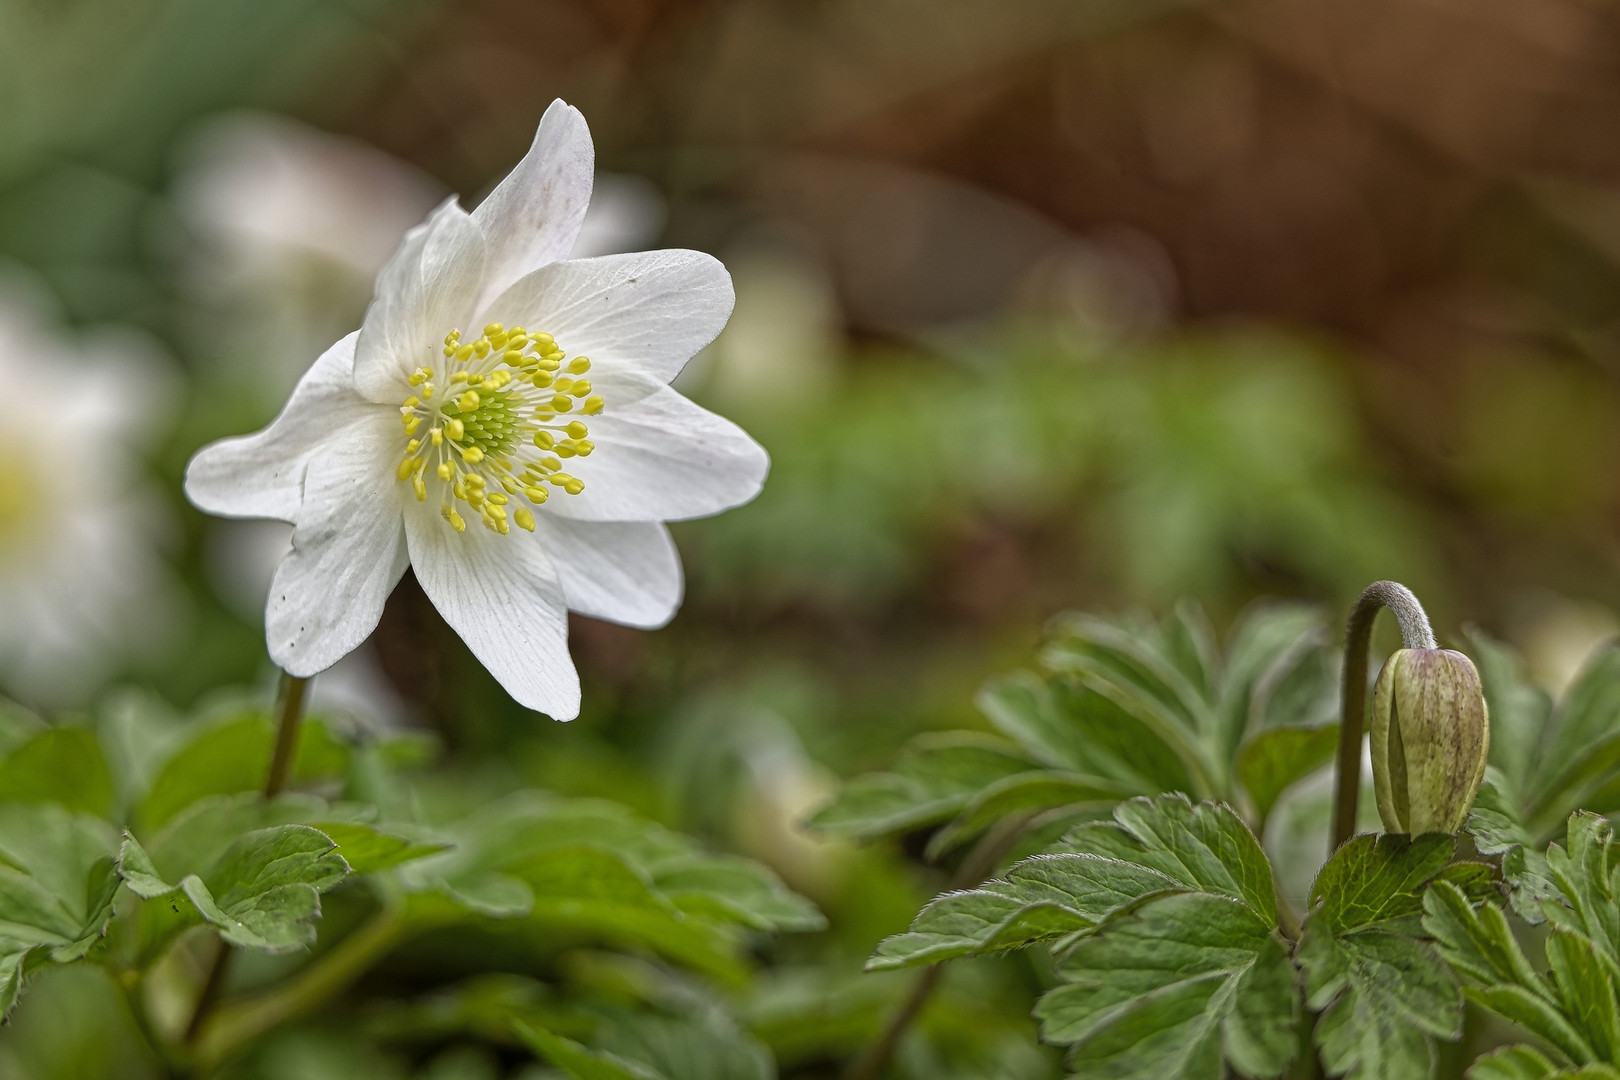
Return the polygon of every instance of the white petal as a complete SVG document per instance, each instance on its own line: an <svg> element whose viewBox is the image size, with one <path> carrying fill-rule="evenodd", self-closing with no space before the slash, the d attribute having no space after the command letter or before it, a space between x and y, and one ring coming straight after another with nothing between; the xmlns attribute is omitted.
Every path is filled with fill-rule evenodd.
<svg viewBox="0 0 1620 1080"><path fill-rule="evenodd" d="M201 449L186 467L185 492L191 502L205 512L226 517L271 518L291 523L295 521L302 496L306 464L322 440L339 435L351 426L388 411L361 398L353 389L352 368L357 334L349 334L319 357L300 381L283 410L273 422L258 433L219 440Z"/></svg>
<svg viewBox="0 0 1620 1080"><path fill-rule="evenodd" d="M615 379L643 376L667 384L696 353L715 338L728 320L735 302L731 280L723 265L711 256L695 251L667 250L571 260L544 267L518 281L491 305L485 318L551 333L570 356L588 355L592 362L591 380L607 390L618 389Z"/></svg>
<svg viewBox="0 0 1620 1080"><path fill-rule="evenodd" d="M309 464L291 552L281 562L272 582L266 614L266 630L271 658L288 673L303 677L323 671L363 642L377 626L386 600L408 563L401 521L402 492L410 490L395 477L398 451L398 419L379 409L374 417L325 442Z"/></svg>
<svg viewBox="0 0 1620 1080"><path fill-rule="evenodd" d="M611 401L605 414L586 418L595 450L589 458L568 460L567 471L585 481L585 490L577 496L554 494L544 508L561 516L591 521L668 521L707 516L746 502L758 494L770 464L765 450L737 425L695 404L668 387L661 386L625 406L615 406Z"/></svg>
<svg viewBox="0 0 1620 1080"><path fill-rule="evenodd" d="M406 532L414 571L427 596L477 657L517 702L561 721L577 716L581 697L578 676L567 650L566 600L555 571L537 538L515 529L503 538L471 520L465 533L457 534L429 508L415 508L406 514Z"/></svg>
<svg viewBox="0 0 1620 1080"><path fill-rule="evenodd" d="M679 554L665 526L654 522L586 522L540 513L535 530L558 573L568 607L583 614L639 628L654 629L667 623L681 603L683 584Z"/></svg>
<svg viewBox="0 0 1620 1080"><path fill-rule="evenodd" d="M378 278L374 299L366 314L355 352L354 373L356 389L371 401L398 405L407 392L407 377L419 367L440 368L443 364L443 339L451 329L460 329L475 338L482 327L471 327L488 260L483 236L468 214L451 198L439 206L424 224L410 231Z"/></svg>
<svg viewBox="0 0 1620 1080"><path fill-rule="evenodd" d="M483 307L519 278L539 267L567 256L579 235L591 197L594 167L594 151L586 121L578 110L556 99L545 112L527 155L472 213L489 245L490 271L479 306Z"/></svg>

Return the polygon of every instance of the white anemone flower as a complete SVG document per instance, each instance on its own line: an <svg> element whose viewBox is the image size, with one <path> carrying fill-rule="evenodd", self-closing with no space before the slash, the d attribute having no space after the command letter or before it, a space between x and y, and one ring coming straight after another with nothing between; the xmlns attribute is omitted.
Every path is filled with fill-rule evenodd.
<svg viewBox="0 0 1620 1080"><path fill-rule="evenodd" d="M745 502L757 494L769 465L764 450L736 425L693 404L667 385L689 359L720 332L734 304L730 276L710 255L677 250L570 259L591 195L594 152L583 116L558 100L546 111L527 156L470 215L451 198L408 234L381 274L361 328L320 355L267 429L205 446L187 467L186 492L196 506L218 515L277 519L294 524L293 547L277 568L266 609L270 657L292 676L314 676L362 643L379 622L384 602L408 565L445 619L518 702L562 720L577 716L580 691L566 643L568 610L637 627L656 628L672 617L683 592L679 558L663 522L709 515Z"/></svg>

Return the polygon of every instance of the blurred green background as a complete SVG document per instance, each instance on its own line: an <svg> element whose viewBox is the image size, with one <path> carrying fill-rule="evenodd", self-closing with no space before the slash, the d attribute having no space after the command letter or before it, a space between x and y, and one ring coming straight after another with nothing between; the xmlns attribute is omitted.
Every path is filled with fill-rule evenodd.
<svg viewBox="0 0 1620 1080"><path fill-rule="evenodd" d="M1444 635L1474 621L1523 649L1537 678L1556 688L1620 622L1620 66L1620 10L1579 0L1259 0L1241 3L1044 0L0 0L0 313L12 310L0 371L35 370L0 422L0 587L5 691L39 709L87 709L111 688L133 682L185 710L226 688L270 687L259 609L285 530L204 519L178 491L185 460L206 440L263 425L319 350L359 323L375 272L399 238L447 190L472 203L520 157L547 102L562 96L591 122L602 176L586 242L593 252L679 245L715 253L734 273L739 303L731 325L677 385L754 433L774 458L764 495L722 518L677 526L689 596L671 627L649 634L576 618L571 642L586 685L582 719L560 726L517 708L456 640L407 574L370 646L317 685L328 704L437 734L451 766L491 795L524 784L614 799L669 825L765 861L828 911L833 930L778 943L744 1010L790 1076L830 1076L898 985L856 974L875 941L901 928L942 879L910 852L819 843L794 827L846 775L885 764L904 737L929 729L978 726L973 691L990 674L1026 663L1046 619L1068 608L1162 610L1189 596L1221 626L1261 594L1316 600L1338 613L1368 580L1395 577L1421 594ZM1027 965L966 967L899 1068L908 1076L1054 1076L1027 1022ZM46 1023L95 1026L94 993L66 975L33 992L0 1044L0 1076L113 1075L116 1046L86 1032L78 1064L30 1050ZM110 523L109 585L53 576L5 527L39 500ZM96 395L89 370L118 384L131 465L109 478L55 417L65 403ZM265 1075L371 1075L315 1035Z"/></svg>

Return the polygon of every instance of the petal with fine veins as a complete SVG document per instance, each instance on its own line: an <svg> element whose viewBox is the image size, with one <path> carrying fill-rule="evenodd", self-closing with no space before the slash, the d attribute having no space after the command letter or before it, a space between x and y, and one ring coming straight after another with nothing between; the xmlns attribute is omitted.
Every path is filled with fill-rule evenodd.
<svg viewBox="0 0 1620 1080"><path fill-rule="evenodd" d="M374 299L366 314L355 351L354 385L370 401L398 405L406 390L408 376L419 367L441 367L444 336L452 329L469 330L487 263L484 235L452 197L435 210L426 223L410 231L378 278Z"/></svg>
<svg viewBox="0 0 1620 1080"><path fill-rule="evenodd" d="M580 495L550 499L544 510L564 517L594 521L665 521L707 516L749 501L759 492L770 464L766 451L736 424L698 406L668 387L659 387L639 399L621 407L610 401L607 413L589 418L590 437L597 447L587 460L571 462L571 471L586 483Z"/></svg>
<svg viewBox="0 0 1620 1080"><path fill-rule="evenodd" d="M658 522L588 522L541 514L536 518L536 532L557 571L569 608L587 615L642 629L655 629L667 623L679 605L684 587L679 556L667 529Z"/></svg>
<svg viewBox="0 0 1620 1080"><path fill-rule="evenodd" d="M362 643L376 627L387 598L405 569L407 552L401 525L400 487L394 474L398 422L383 409L326 442L309 463L291 551L280 564L273 579L266 614L266 631L271 658L291 675L307 677L326 669Z"/></svg>
<svg viewBox="0 0 1620 1080"><path fill-rule="evenodd" d="M303 490L306 465L321 443L371 416L392 413L360 397L353 389L352 368L357 334L351 333L321 355L299 382L286 406L272 423L257 433L219 440L201 449L186 467L185 491L189 501L206 512L226 517L269 518L295 523Z"/></svg>
<svg viewBox="0 0 1620 1080"><path fill-rule="evenodd" d="M580 233L593 188L594 152L587 124L578 110L556 99L544 114L532 144L524 158L471 214L489 244L489 273L479 306L483 307L519 278L539 267L566 257Z"/></svg>
<svg viewBox="0 0 1620 1080"><path fill-rule="evenodd" d="M698 351L714 340L729 318L735 299L730 277L721 262L703 253L684 250L664 250L566 261L543 267L514 284L489 307L487 319L549 332L571 356L587 355L592 361L591 378L611 404L627 397L619 381L641 379L667 384Z"/></svg>
<svg viewBox="0 0 1620 1080"><path fill-rule="evenodd" d="M413 505L405 515L411 565L426 594L447 622L516 701L561 721L576 717L580 701L579 679L567 650L566 597L539 539L516 531L504 537L473 523L463 534L451 530L431 508Z"/></svg>

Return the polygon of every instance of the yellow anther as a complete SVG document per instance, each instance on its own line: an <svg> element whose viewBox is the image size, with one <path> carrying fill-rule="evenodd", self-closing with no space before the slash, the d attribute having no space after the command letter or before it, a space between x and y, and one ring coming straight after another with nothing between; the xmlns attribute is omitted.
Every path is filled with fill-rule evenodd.
<svg viewBox="0 0 1620 1080"><path fill-rule="evenodd" d="M453 474L453 466L447 461L439 464L436 470L438 477L444 481L449 481Z"/></svg>
<svg viewBox="0 0 1620 1080"><path fill-rule="evenodd" d="M476 348L471 344L463 344L458 347L454 353L454 357L457 362L464 363L473 357Z"/></svg>
<svg viewBox="0 0 1620 1080"><path fill-rule="evenodd" d="M414 455L420 447L420 440L412 438L408 442L406 448L407 455Z"/></svg>
<svg viewBox="0 0 1620 1080"><path fill-rule="evenodd" d="M467 383L470 387L474 387L482 385L484 381L484 377L479 374L473 373L468 375Z"/></svg>
<svg viewBox="0 0 1620 1080"><path fill-rule="evenodd" d="M566 459L575 456L575 450L571 441L565 441L556 446L556 452L559 457Z"/></svg>
<svg viewBox="0 0 1620 1080"><path fill-rule="evenodd" d="M407 380L408 384L412 386L419 386L426 381L426 377L421 373L421 369L419 369L409 376Z"/></svg>
<svg viewBox="0 0 1620 1080"><path fill-rule="evenodd" d="M483 335L489 337L493 337L503 332L505 328L503 324L497 322L486 325L483 329Z"/></svg>
<svg viewBox="0 0 1620 1080"><path fill-rule="evenodd" d="M520 489L518 483L509 475L503 475L500 479L501 487L509 494L517 494Z"/></svg>
<svg viewBox="0 0 1620 1080"><path fill-rule="evenodd" d="M436 391L436 387L432 382L428 382L422 388L422 392L421 396L424 401L430 401L433 397Z"/></svg>
<svg viewBox="0 0 1620 1080"><path fill-rule="evenodd" d="M518 507L513 514L513 519L518 526L524 530L532 533L535 528L535 520L533 515L526 508Z"/></svg>
<svg viewBox="0 0 1620 1080"><path fill-rule="evenodd" d="M556 390L560 393L569 393L575 382L573 378L566 375L556 377L554 385Z"/></svg>
<svg viewBox="0 0 1620 1080"><path fill-rule="evenodd" d="M461 533L465 531L466 525L459 513L449 506L442 507L441 513L444 517L457 533Z"/></svg>
<svg viewBox="0 0 1620 1080"><path fill-rule="evenodd" d="M538 366L547 371L556 371L560 365L560 360L554 357L548 356L539 357Z"/></svg>
<svg viewBox="0 0 1620 1080"><path fill-rule="evenodd" d="M451 373L450 380L453 384L458 383L466 383L469 379L469 373L465 371L459 371Z"/></svg>
<svg viewBox="0 0 1620 1080"><path fill-rule="evenodd" d="M469 390L457 397L457 405L462 412L471 412L477 410L481 402L479 394L473 390Z"/></svg>
<svg viewBox="0 0 1620 1080"><path fill-rule="evenodd" d="M416 468L417 459L413 458L406 458L399 465L396 470L397 479L403 481L410 477Z"/></svg>
<svg viewBox="0 0 1620 1080"><path fill-rule="evenodd" d="M566 430L569 436L575 439L583 439L589 434L587 425L580 421L576 420L571 422L566 426Z"/></svg>
<svg viewBox="0 0 1620 1080"><path fill-rule="evenodd" d="M575 397L583 398L590 394L592 388L589 380L585 379L578 379L573 386L571 392Z"/></svg>
<svg viewBox="0 0 1620 1080"><path fill-rule="evenodd" d="M441 353L447 358L453 359L456 352L457 346L453 344L446 344Z"/></svg>
<svg viewBox="0 0 1620 1080"><path fill-rule="evenodd" d="M444 440L443 431L441 427L436 426L429 430L431 441L434 446L441 446Z"/></svg>
<svg viewBox="0 0 1620 1080"><path fill-rule="evenodd" d="M413 477L412 484L416 497L419 502L425 502L427 495L425 480L422 475L419 474Z"/></svg>
<svg viewBox="0 0 1620 1080"><path fill-rule="evenodd" d="M538 486L532 486L524 489L524 493L529 500L536 505L544 503L550 495L545 489Z"/></svg>
<svg viewBox="0 0 1620 1080"><path fill-rule="evenodd" d="M543 349L547 350L556 343L551 334L544 332L539 332L530 335L537 347Z"/></svg>
<svg viewBox="0 0 1620 1080"><path fill-rule="evenodd" d="M590 370L591 366L591 362L588 357L582 356L578 356L569 363L569 370L576 374L582 374Z"/></svg>
<svg viewBox="0 0 1620 1080"><path fill-rule="evenodd" d="M550 450L555 444L555 438L549 431L541 430L536 432L532 439L535 446L543 450Z"/></svg>
<svg viewBox="0 0 1620 1080"><path fill-rule="evenodd" d="M605 404L604 399L598 395L592 395L583 402L583 410L588 415L598 415L603 411Z"/></svg>
<svg viewBox="0 0 1620 1080"><path fill-rule="evenodd" d="M474 345L474 352L477 357L482 358L488 355L491 350L490 342L485 338L480 338Z"/></svg>
<svg viewBox="0 0 1620 1080"><path fill-rule="evenodd" d="M463 452L463 458L470 464L476 464L484 459L484 453L482 449L475 445L466 448Z"/></svg>
<svg viewBox="0 0 1620 1080"><path fill-rule="evenodd" d="M446 431L452 442L459 442L464 436L464 422L458 418L453 418L446 424Z"/></svg>
<svg viewBox="0 0 1620 1080"><path fill-rule="evenodd" d="M473 509L479 509L483 507L485 503L485 498L483 492L476 489L470 489L467 494L466 500Z"/></svg>
<svg viewBox="0 0 1620 1080"><path fill-rule="evenodd" d="M572 407L572 401L567 395L559 394L551 399L551 407L555 412L562 413L568 412Z"/></svg>
<svg viewBox="0 0 1620 1080"><path fill-rule="evenodd" d="M550 472L554 472L561 468L561 463L556 457L546 457L538 460L537 464L540 469Z"/></svg>
<svg viewBox="0 0 1620 1080"><path fill-rule="evenodd" d="M570 495L579 495L584 489L584 482L576 478L571 478L564 484L564 490Z"/></svg>
<svg viewBox="0 0 1620 1080"><path fill-rule="evenodd" d="M575 450L578 455L583 457L588 456L594 449L594 443L588 440L581 440L576 443Z"/></svg>
<svg viewBox="0 0 1620 1080"><path fill-rule="evenodd" d="M443 340L446 345L455 344L459 342L462 332L458 329L452 329Z"/></svg>
<svg viewBox="0 0 1620 1080"><path fill-rule="evenodd" d="M501 535L509 535L510 527L504 517L495 520L495 527L497 532Z"/></svg>
<svg viewBox="0 0 1620 1080"><path fill-rule="evenodd" d="M490 516L499 520L505 519L507 515L507 511L504 506L494 501L496 496L492 493L488 498L488 502L483 511Z"/></svg>
<svg viewBox="0 0 1620 1080"><path fill-rule="evenodd" d="M480 475L474 473L467 476L465 482L469 489L483 489L486 485L484 478Z"/></svg>
<svg viewBox="0 0 1620 1080"><path fill-rule="evenodd" d="M547 371L537 371L531 378L532 384L538 388L543 389L550 387L553 381L553 377Z"/></svg>
<svg viewBox="0 0 1620 1080"><path fill-rule="evenodd" d="M498 506L505 505L509 501L507 496L499 492L490 492L487 497L490 502Z"/></svg>
<svg viewBox="0 0 1620 1080"><path fill-rule="evenodd" d="M522 364L524 359L523 353L520 351L510 349L502 354L502 361L510 366L516 367Z"/></svg>
<svg viewBox="0 0 1620 1080"><path fill-rule="evenodd" d="M413 414L405 419L404 426L405 433L409 436L414 435L420 426L421 417Z"/></svg>

